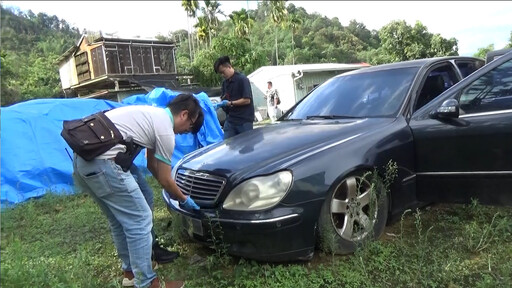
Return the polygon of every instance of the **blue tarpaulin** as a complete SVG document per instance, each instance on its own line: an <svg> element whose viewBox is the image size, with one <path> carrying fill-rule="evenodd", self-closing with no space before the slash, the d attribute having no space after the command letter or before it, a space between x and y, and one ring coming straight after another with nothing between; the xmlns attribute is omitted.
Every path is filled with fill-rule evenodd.
<svg viewBox="0 0 512 288"><path fill-rule="evenodd" d="M1 155L1 206L19 203L35 197L39 197L50 191L65 194L74 193L72 177L72 161L70 157L72 151L60 135L62 128L62 121L80 118L100 111L128 105L150 105L163 107L179 93L167 89L161 88L156 88L149 93L132 96L125 99L120 103L111 101L94 99L44 99L32 100L1 108L1 131L0 135ZM208 97L204 92L195 95L198 99L205 115L204 125L197 135L190 134L176 135L176 144L172 159L172 165L176 164L184 155L201 147L221 141L223 137L223 133L217 119L216 113ZM146 167L146 161L143 150L134 162L137 166Z"/></svg>

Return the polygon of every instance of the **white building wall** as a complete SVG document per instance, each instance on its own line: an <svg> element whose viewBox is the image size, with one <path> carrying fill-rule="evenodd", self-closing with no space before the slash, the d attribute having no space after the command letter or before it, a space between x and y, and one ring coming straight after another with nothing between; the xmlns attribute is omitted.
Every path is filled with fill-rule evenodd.
<svg viewBox="0 0 512 288"><path fill-rule="evenodd" d="M295 88L293 76L297 77L300 70L301 73L308 72L337 71L352 70L368 66L367 64L349 64L328 63L324 64L310 64L292 65L270 66L263 66L247 76L250 81L254 100L255 108L261 111L262 116L265 117L266 111L266 102L263 97L265 92L267 89L267 81L273 81L273 87L279 91L281 102L279 106L282 111L286 111L292 107L296 102Z"/></svg>
<svg viewBox="0 0 512 288"><path fill-rule="evenodd" d="M74 64L74 58L72 57L66 62L61 64L59 68L59 72L61 83L62 89L67 89L74 85L78 84L78 80L76 76L76 71L75 73L76 68Z"/></svg>
<svg viewBox="0 0 512 288"><path fill-rule="evenodd" d="M251 83L255 107L260 108L266 108L266 101L264 98L264 94L268 88L266 83L272 80L274 88L278 89L281 101L280 107L282 110L285 106L287 110L295 103L294 99L293 80L291 76L292 71L290 67L282 66L264 66L249 75L248 77Z"/></svg>

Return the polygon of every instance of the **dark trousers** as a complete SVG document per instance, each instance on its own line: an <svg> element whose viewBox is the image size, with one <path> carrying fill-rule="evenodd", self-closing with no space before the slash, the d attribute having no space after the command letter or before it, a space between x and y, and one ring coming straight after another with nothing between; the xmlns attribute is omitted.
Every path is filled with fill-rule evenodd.
<svg viewBox="0 0 512 288"><path fill-rule="evenodd" d="M253 129L253 122L246 122L238 124L233 123L228 119L227 119L224 124L223 131L224 129L224 139L228 139L229 138Z"/></svg>

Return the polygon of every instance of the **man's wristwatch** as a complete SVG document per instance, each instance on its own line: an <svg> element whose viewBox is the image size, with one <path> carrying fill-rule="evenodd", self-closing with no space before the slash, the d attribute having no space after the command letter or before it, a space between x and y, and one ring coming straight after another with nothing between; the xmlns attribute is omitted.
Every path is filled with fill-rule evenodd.
<svg viewBox="0 0 512 288"><path fill-rule="evenodd" d="M234 102L230 101L228 103L230 107L233 107L233 103Z"/></svg>

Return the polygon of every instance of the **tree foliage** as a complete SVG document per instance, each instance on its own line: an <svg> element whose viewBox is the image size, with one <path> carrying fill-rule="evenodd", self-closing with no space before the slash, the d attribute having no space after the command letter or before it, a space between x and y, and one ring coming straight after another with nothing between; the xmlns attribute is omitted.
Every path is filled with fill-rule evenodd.
<svg viewBox="0 0 512 288"><path fill-rule="evenodd" d="M234 32L235 36L243 38L249 40L249 34L254 24L254 20L245 9L241 9L240 11L234 11L231 15L230 13L229 17L231 21L234 26Z"/></svg>
<svg viewBox="0 0 512 288"><path fill-rule="evenodd" d="M35 14L30 10L26 12L14 11L1 7L1 63L2 67L1 106L7 106L22 101L37 98L50 98L61 97L62 93L58 69L56 61L66 50L76 43L80 36L79 30L69 25L66 21L55 16L50 16L44 13Z"/></svg>
<svg viewBox="0 0 512 288"><path fill-rule="evenodd" d="M393 21L380 29L379 34L381 41L381 45L383 52L389 55L391 61L404 61L414 59L427 58L439 56L458 55L457 40L453 38L448 40L443 38L438 34L429 33L426 27L418 20L414 26L409 25L403 20L401 21Z"/></svg>
<svg viewBox="0 0 512 288"><path fill-rule="evenodd" d="M510 37L508 41L510 42L503 48L512 48L512 30L510 33Z"/></svg>
<svg viewBox="0 0 512 288"><path fill-rule="evenodd" d="M491 44L486 47L479 48L477 52L472 56L481 58L485 59L486 58L486 54L491 51L495 50L494 48L494 44Z"/></svg>
<svg viewBox="0 0 512 288"><path fill-rule="evenodd" d="M179 74L193 74L196 82L203 86L218 86L222 80L213 70L212 64L219 56L228 55L233 61L234 68L247 75L262 66L319 63L350 63L365 62L373 65L392 62L440 56L458 55L458 41L454 38L447 39L438 34L431 33L425 25L418 21L412 26L401 20L392 21L378 30L370 30L362 23L352 20L344 27L336 17L331 19L316 13L309 14L306 10L286 1L259 1L256 9L233 11L226 20L219 20L219 16L224 14L218 1L182 0L183 12L196 24L192 32L182 29L169 32L167 36L155 35L158 40L174 40L178 46L176 55ZM56 59L77 42L80 37L79 30L69 25L65 20L41 13L14 11L1 8L1 46L2 106L33 98L58 97L62 94ZM483 58L492 45L480 49L476 55ZM508 45L499 49L512 47L512 30Z"/></svg>
<svg viewBox="0 0 512 288"><path fill-rule="evenodd" d="M213 64L220 55L229 55L233 66L243 73L247 74L266 64L266 58L264 54L254 50L251 50L248 42L242 38L237 37L233 37L229 35L220 35L213 40L211 49L207 49L200 51L197 55L195 60L192 64L192 71L198 82L205 86L219 86L222 80L221 77L214 72Z"/></svg>
<svg viewBox="0 0 512 288"><path fill-rule="evenodd" d="M283 26L284 23L286 23L287 15L286 4L287 0L276 0L267 2L270 4L270 17L271 21L274 25L275 39L276 59L276 65L279 65L279 61L278 46L277 42L278 40L278 30L279 26Z"/></svg>
<svg viewBox="0 0 512 288"><path fill-rule="evenodd" d="M199 2L196 0L182 0L182 6L187 14L187 21L189 21L189 18L195 18L197 14L197 10L199 9ZM190 32L189 34L188 32L188 41L189 53L189 57L192 61L193 57L193 49L194 51L193 44L194 42Z"/></svg>
<svg viewBox="0 0 512 288"><path fill-rule="evenodd" d="M202 2L204 2L205 7L201 7L201 10L205 18L207 30L208 30L208 34L209 44L211 45L212 40L212 36L216 36L217 34L217 28L219 25L219 20L217 16L218 15L224 15L224 13L220 8L221 4L218 1L206 0Z"/></svg>

